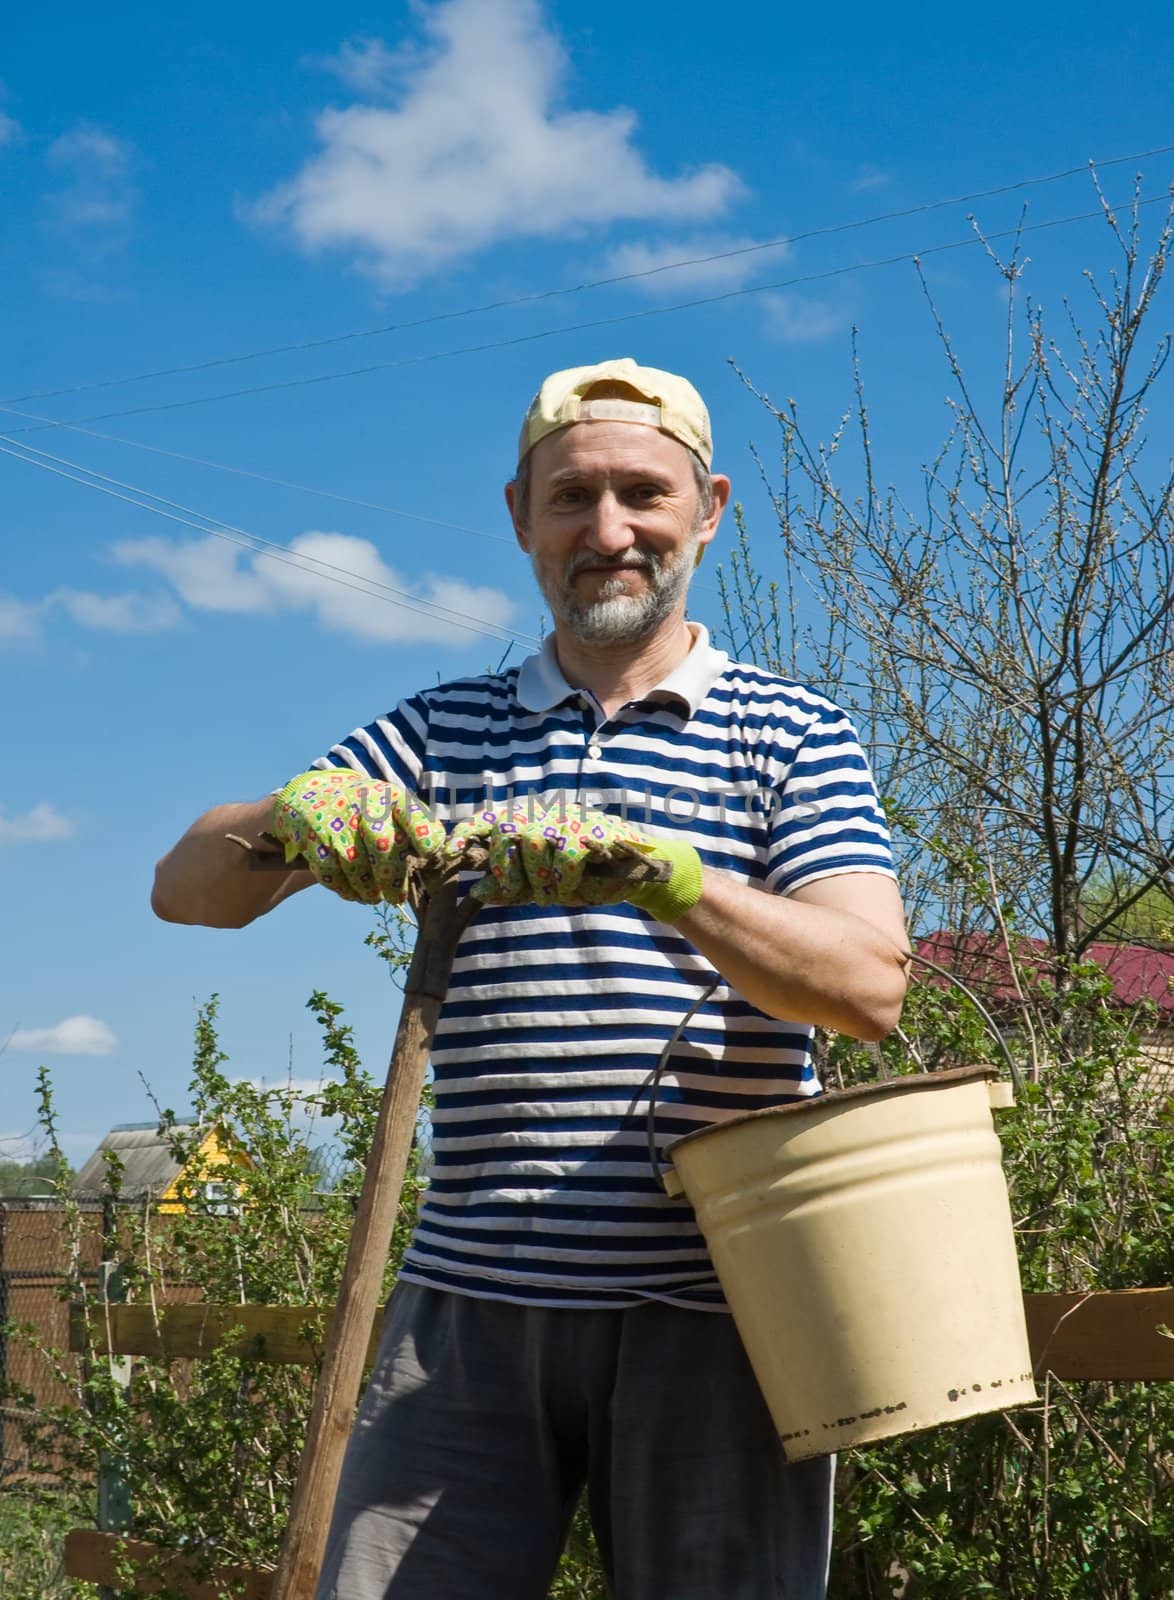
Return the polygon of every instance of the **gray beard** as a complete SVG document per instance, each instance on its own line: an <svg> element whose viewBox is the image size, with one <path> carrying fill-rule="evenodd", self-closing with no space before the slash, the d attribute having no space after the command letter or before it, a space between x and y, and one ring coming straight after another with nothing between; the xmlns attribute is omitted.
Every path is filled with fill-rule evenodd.
<svg viewBox="0 0 1174 1600"><path fill-rule="evenodd" d="M581 557L568 565L562 583L544 582L535 568L535 576L556 620L565 624L585 645L632 644L654 632L678 606L687 590L694 568L697 545L696 536L677 553L677 559L668 567L661 558L648 552L629 553L616 569L638 567L649 575L647 587L643 595L626 594L621 577L606 581L596 599L588 603L577 600L573 590L573 578L583 566L598 564L598 557Z"/></svg>

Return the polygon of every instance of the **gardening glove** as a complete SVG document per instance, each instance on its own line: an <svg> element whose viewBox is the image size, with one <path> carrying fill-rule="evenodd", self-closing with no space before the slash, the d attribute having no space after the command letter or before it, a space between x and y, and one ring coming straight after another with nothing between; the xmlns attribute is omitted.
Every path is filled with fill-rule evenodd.
<svg viewBox="0 0 1174 1600"><path fill-rule="evenodd" d="M685 842L656 836L621 818L599 811L581 811L569 806L565 815L556 807L545 813L521 804L487 809L458 824L449 839L448 852L455 856L476 840L488 850L488 870L472 892L476 898L498 904L595 906L626 901L638 906L662 922L676 923L700 898L702 873L699 853ZM639 883L601 877L590 868L605 861L640 858L670 861L673 871L667 881Z"/></svg>
<svg viewBox="0 0 1174 1600"><path fill-rule="evenodd" d="M373 904L383 899L399 905L406 897L409 865L437 858L445 844L444 825L418 800L398 785L374 780L347 769L333 768L302 773L290 781L275 798L270 830L284 845L287 864L301 855L318 881L345 899Z"/></svg>

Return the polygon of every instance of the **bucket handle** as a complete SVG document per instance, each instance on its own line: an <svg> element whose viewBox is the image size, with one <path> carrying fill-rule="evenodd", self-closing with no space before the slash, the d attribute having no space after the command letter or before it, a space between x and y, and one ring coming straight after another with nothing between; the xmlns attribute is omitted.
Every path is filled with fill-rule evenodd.
<svg viewBox="0 0 1174 1600"><path fill-rule="evenodd" d="M1020 1096L1023 1090L1023 1079L1005 1037L988 1008L973 990L953 973L921 955L911 952L908 957L911 961L929 969L962 992L971 1002L986 1024L1007 1066L1015 1095Z"/></svg>
<svg viewBox="0 0 1174 1600"><path fill-rule="evenodd" d="M697 997L674 1030L662 1050L655 1066L646 1079L636 1097L647 1088L649 1093L649 1101L646 1119L646 1141L649 1163L656 1185L672 1196L680 1195L682 1190L671 1167L663 1172L656 1140L656 1110L658 1086L673 1051L691 1020L724 981L718 974ZM670 1187L670 1177L674 1180Z"/></svg>
<svg viewBox="0 0 1174 1600"><path fill-rule="evenodd" d="M673 1051L691 1020L723 982L719 974L698 996L675 1029L662 1050L655 1066L641 1087L650 1093L646 1121L646 1142L650 1167L657 1185L672 1197L678 1197L685 1191L672 1166L663 1169L656 1140L656 1111L658 1087ZM965 994L984 1020L1008 1068L1014 1096L1022 1095L1023 1080L1005 1037L988 1008L971 988L953 973L923 956L909 951L909 960L932 971ZM1005 1080L990 1085L992 1109L1015 1103L1006 1097Z"/></svg>

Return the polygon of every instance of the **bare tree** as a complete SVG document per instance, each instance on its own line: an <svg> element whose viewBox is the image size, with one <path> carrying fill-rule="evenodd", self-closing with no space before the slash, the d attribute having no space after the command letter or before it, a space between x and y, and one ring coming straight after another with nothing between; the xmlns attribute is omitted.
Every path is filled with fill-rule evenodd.
<svg viewBox="0 0 1174 1600"><path fill-rule="evenodd" d="M923 275L922 285L951 380L949 436L922 471L918 506L881 484L858 359L854 405L827 444L811 442L792 400L777 408L742 375L776 421L781 441L777 469L759 461L777 514L783 547L782 580L768 585L757 570L745 526L721 581L732 643L778 669L816 679L857 709L895 827L915 915L967 932L1003 921L1046 940L1062 963L1075 959L1155 884L1174 891L1174 483L1168 451L1146 453L1145 415L1170 353L1170 335L1155 335L1153 310L1173 240L1170 209L1148 254L1142 246L1137 190L1124 221L1100 198L1117 262L1104 285L1085 273L1096 321L1089 333L1068 302L1062 338L1023 293L1020 242L1007 260L982 241L1007 290L999 399L986 413L969 381Z"/></svg>

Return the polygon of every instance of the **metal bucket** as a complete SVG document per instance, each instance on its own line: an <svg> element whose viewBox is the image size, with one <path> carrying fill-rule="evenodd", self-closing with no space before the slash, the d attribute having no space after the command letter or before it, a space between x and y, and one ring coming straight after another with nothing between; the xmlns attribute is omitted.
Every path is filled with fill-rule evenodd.
<svg viewBox="0 0 1174 1600"><path fill-rule="evenodd" d="M1009 1202L991 1104L1008 1104L995 1068L981 1065L895 1078L745 1115L678 1139L667 1148L674 1167L663 1175L667 1190L688 1195L788 1459L797 1460L1036 1400Z"/></svg>

